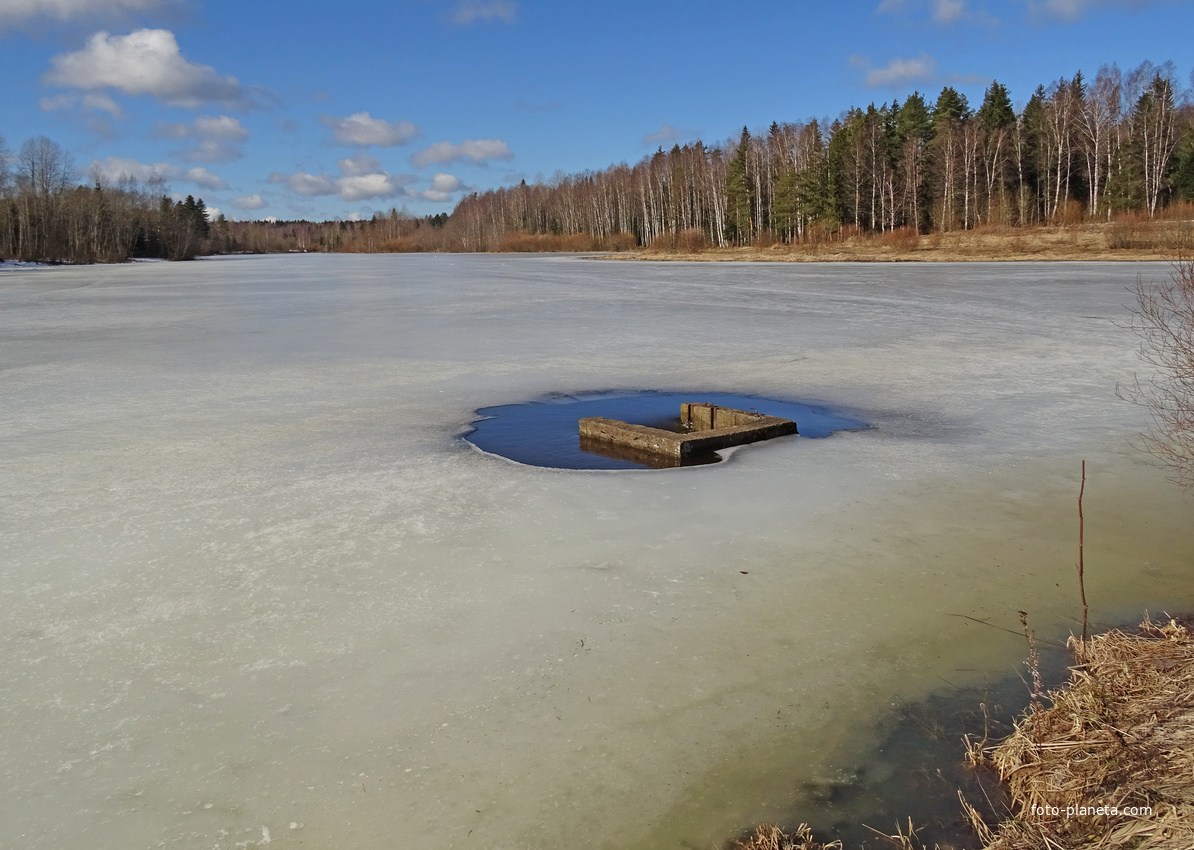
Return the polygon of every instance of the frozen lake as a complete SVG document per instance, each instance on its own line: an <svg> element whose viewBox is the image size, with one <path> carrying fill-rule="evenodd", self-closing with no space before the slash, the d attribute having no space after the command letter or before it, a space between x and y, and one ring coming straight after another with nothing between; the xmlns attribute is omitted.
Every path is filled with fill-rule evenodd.
<svg viewBox="0 0 1194 850"><path fill-rule="evenodd" d="M897 701L1015 671L1023 656L1023 640L955 614L1015 630L1023 608L1044 636L1062 636L1080 614L1075 575L1079 460L1086 458L1086 586L1097 622L1194 605L1188 500L1128 444L1145 416L1114 393L1138 368L1125 307L1135 278L1164 279L1164 265L806 265L601 263L562 256L310 256L220 258L193 263L2 271L0 283L0 845L30 848L390 848L709 847L748 824L816 809L808 791L860 768L882 775L870 732ZM522 466L478 451L459 439L477 410L559 393L692 388L803 400L859 416L873 429L743 448L726 463L662 471L565 471Z"/></svg>

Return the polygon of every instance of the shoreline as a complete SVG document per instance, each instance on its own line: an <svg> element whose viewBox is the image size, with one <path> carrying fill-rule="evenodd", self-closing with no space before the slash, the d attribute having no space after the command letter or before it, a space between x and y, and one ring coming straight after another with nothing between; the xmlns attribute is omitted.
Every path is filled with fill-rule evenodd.
<svg viewBox="0 0 1194 850"><path fill-rule="evenodd" d="M679 244L675 239L659 238L656 245L633 253L605 254L602 259L653 261L722 262L1040 262L1101 261L1114 262L1170 261L1194 243L1191 222L1182 220L1122 221L1105 224L1082 224L1052 227L991 228L920 235L904 230L872 234L846 234L839 239L720 248Z"/></svg>
<svg viewBox="0 0 1194 850"><path fill-rule="evenodd" d="M1194 634L1188 629L1190 618L1181 615L1153 623L1147 615L1137 627L1109 629L1084 641L1071 636L1067 647L1072 660L1065 683L1033 698L1033 703L1016 717L1012 732L992 745L966 737L966 761L972 771L989 770L997 773L1009 816L991 824L959 790L960 814L966 818L984 850L1030 850L1044 846L1078 850L1082 848L1167 848L1194 845L1194 753L1189 744L1194 735L1194 711L1185 698L1194 679ZM805 822L788 832L772 824L762 824L747 835L727 842L727 850L846 850L840 841L821 842ZM907 850L927 846L910 821L889 838Z"/></svg>

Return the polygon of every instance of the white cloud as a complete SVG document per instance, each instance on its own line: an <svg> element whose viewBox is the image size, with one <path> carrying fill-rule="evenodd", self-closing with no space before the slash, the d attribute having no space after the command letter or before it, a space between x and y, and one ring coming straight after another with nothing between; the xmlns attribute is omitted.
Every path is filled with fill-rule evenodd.
<svg viewBox="0 0 1194 850"><path fill-rule="evenodd" d="M0 0L0 28L16 22L37 17L47 17L62 20L84 17L91 18L151 10L162 6L161 0Z"/></svg>
<svg viewBox="0 0 1194 850"><path fill-rule="evenodd" d="M183 57L173 33L167 30L142 29L125 36L113 36L103 31L94 34L82 50L54 57L51 61L53 69L44 76L49 84L90 91L112 88L131 95L149 95L169 105L196 109L207 103L218 103L234 109L250 108L258 92L244 87L233 76L222 76L209 66L190 62Z"/></svg>
<svg viewBox="0 0 1194 850"><path fill-rule="evenodd" d="M203 167L194 167L189 169L184 173L183 178L200 186L200 187L215 190L220 190L228 188L228 184L224 180L213 174Z"/></svg>
<svg viewBox="0 0 1194 850"><path fill-rule="evenodd" d="M1032 11L1050 16L1068 20L1074 20L1080 17L1090 8L1096 5L1092 0L1043 0L1031 4ZM1138 3L1121 3L1117 5L1141 5Z"/></svg>
<svg viewBox="0 0 1194 850"><path fill-rule="evenodd" d="M382 171L379 160L366 154L359 154L352 157L344 158L336 161L343 175L350 176L360 176L378 173Z"/></svg>
<svg viewBox="0 0 1194 850"><path fill-rule="evenodd" d="M221 214L221 210L219 207L209 206L205 206L206 212L206 216L209 221L215 221Z"/></svg>
<svg viewBox="0 0 1194 850"><path fill-rule="evenodd" d="M452 144L448 142L438 142L414 154L410 161L418 168L423 168L433 164L445 164L466 158L478 163L488 160L508 160L514 156L506 143L500 140L467 140L459 144Z"/></svg>
<svg viewBox="0 0 1194 850"><path fill-rule="evenodd" d="M39 99L39 107L43 112L56 111L69 108L75 106L79 100L74 94L59 94L59 95L43 97Z"/></svg>
<svg viewBox="0 0 1194 850"><path fill-rule="evenodd" d="M463 182L453 175L444 173L436 173L432 179L432 189L436 191L447 192L454 192L463 188Z"/></svg>
<svg viewBox="0 0 1194 850"><path fill-rule="evenodd" d="M186 161L195 162L225 162L235 160L243 156L243 152L238 145L228 143L224 140L207 138L198 140L195 147L180 152L181 157Z"/></svg>
<svg viewBox="0 0 1194 850"><path fill-rule="evenodd" d="M155 127L154 132L154 136L161 138L189 138L193 132L193 128L184 122L159 122Z"/></svg>
<svg viewBox="0 0 1194 850"><path fill-rule="evenodd" d="M81 102L83 107L88 109L105 111L116 118L122 117L124 114L122 109L110 96L105 93L99 92L90 92L83 96Z"/></svg>
<svg viewBox="0 0 1194 850"><path fill-rule="evenodd" d="M696 134L689 130L678 129L669 123L664 123L658 131L645 135L642 140L643 144L650 146L657 146L677 142L682 138L690 137Z"/></svg>
<svg viewBox="0 0 1194 850"><path fill-rule="evenodd" d="M381 169L379 163L375 158L362 154L339 160L340 176L334 178L324 174L315 175L302 172L291 174L274 173L269 176L270 182L287 186L294 193L310 196L334 195L345 201L388 198L403 193L407 185L415 179L410 175L389 173Z"/></svg>
<svg viewBox="0 0 1194 850"><path fill-rule="evenodd" d="M335 181L325 175L313 175L301 172L288 175L279 173L272 173L269 178L270 182L285 185L296 193L309 196L328 195L336 194Z"/></svg>
<svg viewBox="0 0 1194 850"><path fill-rule="evenodd" d="M144 164L136 160L119 157L108 157L103 160L96 159L89 165L88 173L93 179L106 184L113 184L128 180L134 180L141 183L161 183L178 176L180 169L176 166L164 162Z"/></svg>
<svg viewBox="0 0 1194 850"><path fill-rule="evenodd" d="M420 127L406 121L392 122L370 116L369 112L362 112L342 118L321 115L319 121L332 129L335 140L343 144L387 147L405 144L421 133Z"/></svg>
<svg viewBox="0 0 1194 850"><path fill-rule="evenodd" d="M463 182L452 174L438 173L432 177L430 188L415 193L417 197L434 202L444 202L450 200L453 194L466 188Z"/></svg>
<svg viewBox="0 0 1194 850"><path fill-rule="evenodd" d="M1138 10L1157 5L1159 0L1028 0L1028 9L1032 16L1037 17L1043 16L1072 21L1098 9L1115 9ZM1181 2L1181 0L1168 0L1172 5Z"/></svg>
<svg viewBox="0 0 1194 850"><path fill-rule="evenodd" d="M1116 8L1132 10L1142 9L1156 4L1156 0L1037 0L1030 3L1030 7L1033 12L1038 14L1043 13L1049 16L1069 20L1076 20L1091 11L1108 8Z"/></svg>
<svg viewBox="0 0 1194 850"><path fill-rule="evenodd" d="M254 194L248 196L235 198L231 202L231 206L239 210L252 211L258 210L267 206L267 202L258 194Z"/></svg>
<svg viewBox="0 0 1194 850"><path fill-rule="evenodd" d="M191 125L182 122L158 123L153 134L160 138L194 139L194 146L176 153L184 159L193 162L224 162L234 160L244 155L240 145L249 137L248 131L237 119L224 115L216 117L201 116L196 118Z"/></svg>
<svg viewBox="0 0 1194 850"><path fill-rule="evenodd" d="M976 10L968 0L882 0L875 8L875 14L903 15L927 11L933 22L938 24L949 25L965 19L975 23L989 25L997 23L997 19L982 9L983 3L978 4L980 8ZM1058 0L1027 0L1030 7L1035 3L1048 2L1058 2ZM1060 0L1060 2L1086 2L1086 0Z"/></svg>
<svg viewBox="0 0 1194 850"><path fill-rule="evenodd" d="M248 137L248 130L242 126L238 119L223 115L216 117L207 117L203 116L197 117L193 123L197 135L214 137L237 141L245 141Z"/></svg>
<svg viewBox="0 0 1194 850"><path fill-rule="evenodd" d="M115 138L115 132L107 118L100 116L91 115L86 117L84 121L85 126L93 132L105 138Z"/></svg>
<svg viewBox="0 0 1194 850"><path fill-rule="evenodd" d="M121 107L107 94L100 92L90 92L81 98L73 93L65 93L40 98L39 107L44 111L54 111L73 108L79 106L87 110L106 111L113 117L118 118L123 117L124 113Z"/></svg>
<svg viewBox="0 0 1194 850"><path fill-rule="evenodd" d="M513 22L517 11L517 4L509 0L458 0L451 16L451 20L458 25L468 25L478 21L486 21L501 20L508 23Z"/></svg>
<svg viewBox="0 0 1194 850"><path fill-rule="evenodd" d="M850 57L850 65L865 70L864 83L869 87L891 87L903 85L910 82L927 80L933 76L936 70L936 61L926 53L922 53L917 58L894 58L881 68L875 68L863 57L856 55Z"/></svg>
<svg viewBox="0 0 1194 850"><path fill-rule="evenodd" d="M87 171L93 179L105 184L115 184L127 180L134 180L140 183L153 184L179 179L193 183L203 188L216 190L227 188L228 184L218 176L201 167L195 167L185 170L175 165L163 162L145 164L133 159L118 157L108 157L103 160L95 159L91 163Z"/></svg>
<svg viewBox="0 0 1194 850"><path fill-rule="evenodd" d="M356 201L376 198L379 199L392 197L400 193L409 179L404 175L393 175L383 172L370 174L362 174L341 177L337 182L337 197L345 201Z"/></svg>
<svg viewBox="0 0 1194 850"><path fill-rule="evenodd" d="M933 0L933 20L939 23L947 24L955 22L967 14L965 0Z"/></svg>

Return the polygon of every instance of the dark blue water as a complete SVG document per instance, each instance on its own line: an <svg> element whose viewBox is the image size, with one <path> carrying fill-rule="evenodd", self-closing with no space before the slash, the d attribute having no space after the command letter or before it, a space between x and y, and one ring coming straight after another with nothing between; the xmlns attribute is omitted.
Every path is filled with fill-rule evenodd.
<svg viewBox="0 0 1194 850"><path fill-rule="evenodd" d="M680 405L684 402L703 402L795 420L802 438L824 438L836 431L866 428L865 422L820 406L748 395L702 392L612 392L571 395L553 395L527 403L490 407L476 411L482 419L473 423L474 431L464 438L483 450L529 465L569 469L642 469L716 462L722 458L714 453L680 462L629 453L624 449L603 444L581 446L577 424L581 418L599 416L669 430L679 430ZM779 440L790 440L798 437L783 437Z"/></svg>

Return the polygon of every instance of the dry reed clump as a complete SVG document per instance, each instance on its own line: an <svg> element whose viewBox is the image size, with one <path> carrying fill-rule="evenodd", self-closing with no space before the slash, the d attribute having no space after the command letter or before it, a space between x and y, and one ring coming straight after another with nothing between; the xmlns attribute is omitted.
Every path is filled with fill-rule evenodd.
<svg viewBox="0 0 1194 850"><path fill-rule="evenodd" d="M1144 213L1133 212L1120 215L1108 225L1105 237L1107 247L1113 250L1150 249L1154 250L1175 251L1188 250L1191 243L1192 230L1189 218L1150 218Z"/></svg>
<svg viewBox="0 0 1194 850"><path fill-rule="evenodd" d="M1070 638L1078 663L1067 686L1048 694L1051 708L1032 711L1019 722L1011 737L987 752L1008 786L1015 806L1015 815L992 832L968 806L972 821L989 850L1075 850L1079 848L1130 848L1134 850L1189 850L1194 847L1194 634L1175 621L1160 626L1146 620L1134 635L1116 629L1083 642Z"/></svg>
<svg viewBox="0 0 1194 850"><path fill-rule="evenodd" d="M842 850L841 842L822 843L815 840L809 827L803 823L789 835L773 825L765 824L758 827L747 837L733 841L728 845L727 850Z"/></svg>
<svg viewBox="0 0 1194 850"><path fill-rule="evenodd" d="M726 850L845 850L843 843L838 840L826 843L816 840L810 827L802 823L793 833L786 833L774 825L764 824L745 837L732 841L727 845ZM893 836L874 831L892 850L925 850L909 820L907 835L899 827ZM935 844L935 850L941 850L940 846Z"/></svg>

